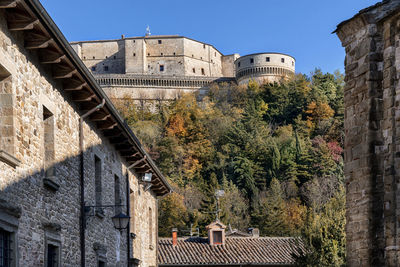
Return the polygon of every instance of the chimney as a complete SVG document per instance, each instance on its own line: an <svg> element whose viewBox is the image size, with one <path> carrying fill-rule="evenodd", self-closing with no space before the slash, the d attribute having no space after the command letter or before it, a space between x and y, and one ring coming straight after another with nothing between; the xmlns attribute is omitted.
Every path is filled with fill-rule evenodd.
<svg viewBox="0 0 400 267"><path fill-rule="evenodd" d="M174 247L177 246L177 238L178 230L177 228L173 228L172 231L172 244Z"/></svg>
<svg viewBox="0 0 400 267"><path fill-rule="evenodd" d="M248 231L248 233L252 235L252 237L254 237L258 238L259 236L259 229L257 228L249 228Z"/></svg>
<svg viewBox="0 0 400 267"><path fill-rule="evenodd" d="M123 33L121 36L121 39L125 39L125 35Z"/></svg>

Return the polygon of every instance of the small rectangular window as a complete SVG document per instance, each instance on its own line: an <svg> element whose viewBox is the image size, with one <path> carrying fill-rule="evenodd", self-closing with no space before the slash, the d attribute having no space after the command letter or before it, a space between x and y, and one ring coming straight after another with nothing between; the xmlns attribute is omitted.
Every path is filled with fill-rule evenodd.
<svg viewBox="0 0 400 267"><path fill-rule="evenodd" d="M292 66L294 66L294 61L292 61Z"/></svg>
<svg viewBox="0 0 400 267"><path fill-rule="evenodd" d="M254 58L250 58L250 63L253 64L254 62Z"/></svg>
<svg viewBox="0 0 400 267"><path fill-rule="evenodd" d="M163 56L163 53L161 53L161 56Z"/></svg>
<svg viewBox="0 0 400 267"><path fill-rule="evenodd" d="M6 267L10 266L14 259L13 260L11 233L8 232L1 229L0 230L0 266L4 266Z"/></svg>
<svg viewBox="0 0 400 267"><path fill-rule="evenodd" d="M162 44L162 40L158 40L158 44Z"/></svg>
<svg viewBox="0 0 400 267"><path fill-rule="evenodd" d="M281 58L281 62L284 63L285 63L285 59L283 58Z"/></svg>
<svg viewBox="0 0 400 267"><path fill-rule="evenodd" d="M204 43L203 46L204 50L206 47L206 45Z"/></svg>
<svg viewBox="0 0 400 267"><path fill-rule="evenodd" d="M195 68L192 69L193 73L195 73Z"/></svg>
<svg viewBox="0 0 400 267"><path fill-rule="evenodd" d="M44 152L44 161L45 173L45 177L50 179L54 177L55 176L55 172L53 164L54 164L55 156L55 142L54 137L55 139L54 130L54 117L52 113L44 105L43 107L43 116L44 136L43 140Z"/></svg>
<svg viewBox="0 0 400 267"><path fill-rule="evenodd" d="M60 267L59 262L59 247L55 246L51 244L48 244L47 249L47 267Z"/></svg>
<svg viewBox="0 0 400 267"><path fill-rule="evenodd" d="M95 156L94 158L95 168L95 205L97 206L101 206L102 204L102 165L101 160L99 157Z"/></svg>
<svg viewBox="0 0 400 267"><path fill-rule="evenodd" d="M238 67L240 67L241 63L239 61L238 63Z"/></svg>
<svg viewBox="0 0 400 267"><path fill-rule="evenodd" d="M104 68L104 71L108 71L109 69L109 67L108 66L104 66L103 70Z"/></svg>
<svg viewBox="0 0 400 267"><path fill-rule="evenodd" d="M106 267L106 266L104 261L98 261L98 267Z"/></svg>
<svg viewBox="0 0 400 267"><path fill-rule="evenodd" d="M202 75L205 75L205 71L204 68L201 68L201 71Z"/></svg>
<svg viewBox="0 0 400 267"><path fill-rule="evenodd" d="M133 53L134 58L136 55L136 53Z"/></svg>
<svg viewBox="0 0 400 267"><path fill-rule="evenodd" d="M92 66L91 70L94 71L96 71L96 66Z"/></svg>
<svg viewBox="0 0 400 267"><path fill-rule="evenodd" d="M163 72L164 70L164 65L160 65L159 68L160 72Z"/></svg>
<svg viewBox="0 0 400 267"><path fill-rule="evenodd" d="M175 56L176 54L174 51L173 55Z"/></svg>
<svg viewBox="0 0 400 267"><path fill-rule="evenodd" d="M222 244L222 231L213 231L213 243L216 244Z"/></svg>
<svg viewBox="0 0 400 267"><path fill-rule="evenodd" d="M116 59L116 56L112 57L115 59Z"/></svg>
<svg viewBox="0 0 400 267"><path fill-rule="evenodd" d="M150 56L150 53L148 53L148 56Z"/></svg>
<svg viewBox="0 0 400 267"><path fill-rule="evenodd" d="M118 176L116 174L114 180L115 180L114 185L114 201L116 208L115 207L116 214L119 214L121 211L121 206L120 206L122 202L121 198L120 187L120 180Z"/></svg>
<svg viewBox="0 0 400 267"><path fill-rule="evenodd" d="M266 57L266 62L270 62L270 57Z"/></svg>

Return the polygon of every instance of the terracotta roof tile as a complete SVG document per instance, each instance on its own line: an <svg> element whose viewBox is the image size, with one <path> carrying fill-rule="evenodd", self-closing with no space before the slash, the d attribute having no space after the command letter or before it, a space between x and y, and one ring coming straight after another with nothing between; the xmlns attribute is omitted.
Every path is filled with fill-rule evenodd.
<svg viewBox="0 0 400 267"><path fill-rule="evenodd" d="M239 264L294 264L294 259L293 255L298 255L298 249L301 248L304 252L304 246L299 238L285 237L267 237L249 238L227 237L225 245L209 246L207 238L195 237L189 238L178 238L178 243L176 247L172 246L172 238L159 238L158 259L160 265L186 265Z"/></svg>

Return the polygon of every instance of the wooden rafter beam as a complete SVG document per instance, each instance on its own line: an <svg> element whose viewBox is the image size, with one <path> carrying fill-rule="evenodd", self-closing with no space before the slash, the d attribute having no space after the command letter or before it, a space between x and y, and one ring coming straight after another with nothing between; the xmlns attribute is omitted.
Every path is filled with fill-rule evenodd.
<svg viewBox="0 0 400 267"><path fill-rule="evenodd" d="M49 45L53 40L51 38L49 39L43 40L27 41L25 44L25 48L30 50L35 49L40 49L47 48Z"/></svg>
<svg viewBox="0 0 400 267"><path fill-rule="evenodd" d="M36 18L35 20L19 21L9 22L8 25L8 29L11 31L17 31L32 30L34 27L37 22L38 24L38 20Z"/></svg>
<svg viewBox="0 0 400 267"><path fill-rule="evenodd" d="M15 0L0 0L0 7L1 9L10 8L15 8L17 5L17 1Z"/></svg>
<svg viewBox="0 0 400 267"><path fill-rule="evenodd" d="M137 153L135 152L131 150L132 151L120 151L121 156L126 157L132 157Z"/></svg>
<svg viewBox="0 0 400 267"><path fill-rule="evenodd" d="M113 129L116 125L117 127L117 123L113 121L100 121L102 122L97 122L97 126L99 130Z"/></svg>
<svg viewBox="0 0 400 267"><path fill-rule="evenodd" d="M61 61L67 56L59 54L54 54L56 55L51 55L45 56L40 58L40 63L43 64L56 64L61 63Z"/></svg>
<svg viewBox="0 0 400 267"><path fill-rule="evenodd" d="M111 117L111 114L109 114L102 112L95 112L94 114L90 115L89 120L94 121L104 121Z"/></svg>
<svg viewBox="0 0 400 267"><path fill-rule="evenodd" d="M87 91L85 91L81 93L77 93L73 94L72 99L74 101L80 102L85 101L91 101L95 96L95 94Z"/></svg>
<svg viewBox="0 0 400 267"><path fill-rule="evenodd" d="M56 79L66 79L71 78L75 73L76 75L77 71L76 69L62 69L64 70L58 69L60 70L54 70L53 74L53 78Z"/></svg>
<svg viewBox="0 0 400 267"><path fill-rule="evenodd" d="M87 83L85 82L79 83L75 83L75 82L73 83L69 83L64 86L64 90L67 91L78 91L83 90L86 86L87 88Z"/></svg>

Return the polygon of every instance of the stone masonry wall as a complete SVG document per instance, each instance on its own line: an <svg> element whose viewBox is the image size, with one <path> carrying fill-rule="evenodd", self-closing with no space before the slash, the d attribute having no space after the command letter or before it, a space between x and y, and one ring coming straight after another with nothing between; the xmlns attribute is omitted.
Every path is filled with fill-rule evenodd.
<svg viewBox="0 0 400 267"><path fill-rule="evenodd" d="M347 262L349 266L399 266L399 229L400 196L399 188L400 148L399 144L400 136L400 85L398 81L399 76L400 50L400 21L399 12L395 12L400 6L399 1L387 1L364 11L350 20L339 26L337 33L346 51L345 69L346 73L345 100L345 148L346 208Z"/></svg>
<svg viewBox="0 0 400 267"><path fill-rule="evenodd" d="M6 62L11 62L10 77L0 82L1 92L12 92L15 100L12 104L15 111L12 121L15 129L14 155L21 163L15 168L0 160L0 227L15 227L16 256L20 266L43 266L45 262L45 244L53 239L59 240L61 247L61 266L80 266L79 219L79 138L78 134L79 124L79 115L76 111L75 106L63 92L61 82L51 79L51 69L39 65L36 53L25 50L22 32L10 33L7 28L4 11L0 11L0 65L7 68ZM95 129L94 125L84 123L84 139L85 197L86 205L94 205L95 195L94 170L94 155L102 159L102 204L107 205L114 205L114 178L116 174L120 179L120 193L122 204L126 204L126 164L103 136ZM104 219L97 216L88 218L86 233L86 266L96 266L99 246L104 250L108 266L127 266L126 230L121 233L114 228L111 219L114 214L114 209L104 209ZM44 107L54 115L54 159L53 166L55 174L52 178L60 187L56 192L44 186L45 171L44 134L43 111ZM150 191L142 193L135 198L134 207L138 206L132 216L138 226L148 224L147 210L151 208L156 212L156 198ZM144 241L142 245L135 244L134 255L140 255L143 266L154 266L156 258L154 249ZM132 191L138 190L137 177L134 173L128 171ZM137 231L138 240L144 240L149 234L143 230ZM153 220L153 234L156 235L156 220ZM0 113L1 121L5 118L4 113ZM121 209L126 213L126 206Z"/></svg>

